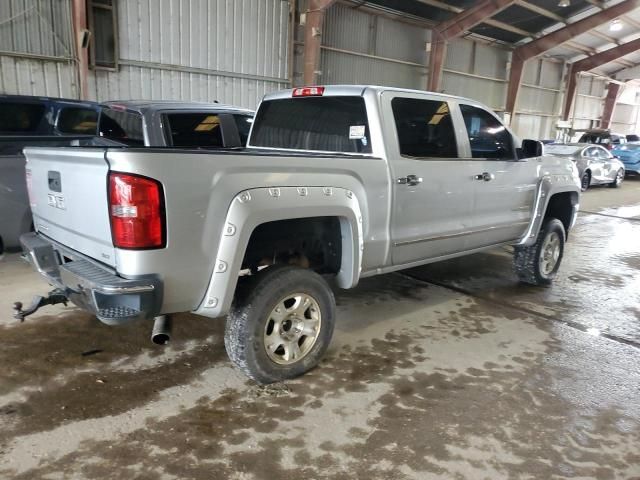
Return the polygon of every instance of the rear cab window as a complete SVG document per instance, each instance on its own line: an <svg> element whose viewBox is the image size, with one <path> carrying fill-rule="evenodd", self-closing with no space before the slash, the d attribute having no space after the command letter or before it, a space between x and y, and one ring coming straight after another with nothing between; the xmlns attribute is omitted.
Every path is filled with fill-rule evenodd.
<svg viewBox="0 0 640 480"><path fill-rule="evenodd" d="M391 102L397 132L400 154L403 156L415 158L454 158L458 157L457 144L450 108L447 102L438 100L431 100L403 97L394 97Z"/></svg>
<svg viewBox="0 0 640 480"><path fill-rule="evenodd" d="M47 109L45 103L19 102L0 102L0 134L5 135L45 135L50 134L46 115Z"/></svg>
<svg viewBox="0 0 640 480"><path fill-rule="evenodd" d="M481 108L465 104L460 104L460 108L468 135L472 158L497 159L511 160L515 158L515 152L512 135L501 122L496 119L492 114Z"/></svg>
<svg viewBox="0 0 640 480"><path fill-rule="evenodd" d="M167 142L168 146L181 147L223 147L224 143L222 131L221 118L218 114L210 112L178 112L174 113L165 114L164 119L167 135Z"/></svg>
<svg viewBox="0 0 640 480"><path fill-rule="evenodd" d="M251 146L284 149L368 154L372 152L367 113L364 98L360 96L311 96L295 98L279 99L263 101L257 113L251 137Z"/></svg>
<svg viewBox="0 0 640 480"><path fill-rule="evenodd" d="M99 123L99 136L111 140L130 146L144 146L143 120L142 115L134 112L110 108L104 108L101 113Z"/></svg>

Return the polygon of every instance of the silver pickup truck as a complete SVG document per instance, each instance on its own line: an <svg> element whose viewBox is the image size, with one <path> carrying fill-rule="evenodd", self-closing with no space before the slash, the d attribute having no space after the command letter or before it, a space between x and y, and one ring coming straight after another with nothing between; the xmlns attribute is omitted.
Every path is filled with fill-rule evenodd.
<svg viewBox="0 0 640 480"><path fill-rule="evenodd" d="M541 143L529 140L519 143L494 113L476 101L434 93L372 86L301 87L267 95L259 107L245 150L211 152L168 149L98 148L26 149L27 176L36 232L21 237L26 256L57 290L39 304L70 300L110 324L155 317L156 339L168 339L163 325L170 313L188 311L211 319L226 316L225 346L232 361L253 379L264 383L295 377L316 366L331 340L335 317L335 301L328 281L333 279L339 288L353 288L362 278L512 244L516 270L521 281L538 285L550 284L559 268L567 235L576 218L581 190L576 169L571 160L543 155ZM20 304L16 316L30 313L21 309Z"/></svg>

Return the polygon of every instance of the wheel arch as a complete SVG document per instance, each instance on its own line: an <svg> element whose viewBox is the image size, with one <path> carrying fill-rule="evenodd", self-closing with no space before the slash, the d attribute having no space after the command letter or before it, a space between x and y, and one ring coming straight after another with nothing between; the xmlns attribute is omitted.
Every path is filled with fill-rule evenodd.
<svg viewBox="0 0 640 480"><path fill-rule="evenodd" d="M532 218L529 227L524 235L516 245L529 246L535 243L541 228L544 220L552 216L559 215L558 219L563 223L567 237L569 232L575 223L579 206L580 193L578 185L554 184L558 180L562 179L562 176L546 176L539 182L536 193L536 199Z"/></svg>
<svg viewBox="0 0 640 480"><path fill-rule="evenodd" d="M243 191L236 196L230 205L219 241L216 259L205 295L200 304L193 312L210 317L218 317L226 314L230 309L239 275L251 238L260 226L272 222L302 220L323 217L336 218L340 229L341 252L340 267L336 274L336 283L342 288L350 288L357 285L361 270L363 241L362 226L362 216L359 202L354 192L343 188L333 187L282 187L280 188L260 188Z"/></svg>

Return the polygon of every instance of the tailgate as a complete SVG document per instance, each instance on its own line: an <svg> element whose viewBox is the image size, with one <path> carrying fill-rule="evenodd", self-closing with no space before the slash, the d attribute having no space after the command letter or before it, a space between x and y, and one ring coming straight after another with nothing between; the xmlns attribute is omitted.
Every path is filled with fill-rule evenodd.
<svg viewBox="0 0 640 480"><path fill-rule="evenodd" d="M115 259L108 213L107 179L109 166L105 158L106 149L88 148L25 148L24 152L27 159L27 180L35 230L67 247L111 266L115 266Z"/></svg>

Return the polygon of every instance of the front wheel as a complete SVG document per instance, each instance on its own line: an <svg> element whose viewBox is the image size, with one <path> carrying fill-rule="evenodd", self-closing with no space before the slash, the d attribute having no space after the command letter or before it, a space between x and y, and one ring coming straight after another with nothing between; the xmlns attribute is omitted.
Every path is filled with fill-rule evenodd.
<svg viewBox="0 0 640 480"><path fill-rule="evenodd" d="M566 235L564 226L560 220L553 218L548 218L544 223L539 233L535 244L525 247L515 247L514 264L516 274L521 282L536 285L550 285L556 275L563 257Z"/></svg>
<svg viewBox="0 0 640 480"><path fill-rule="evenodd" d="M620 187L624 179L625 173L623 169L619 169L613 182L608 185L612 188L616 188Z"/></svg>
<svg viewBox="0 0 640 480"><path fill-rule="evenodd" d="M331 340L335 321L335 301L333 293L325 280L313 271L293 266L272 266L258 273L239 293L227 319L225 334L225 347L232 362L249 377L263 384L271 383L300 376L317 365L324 354Z"/></svg>

